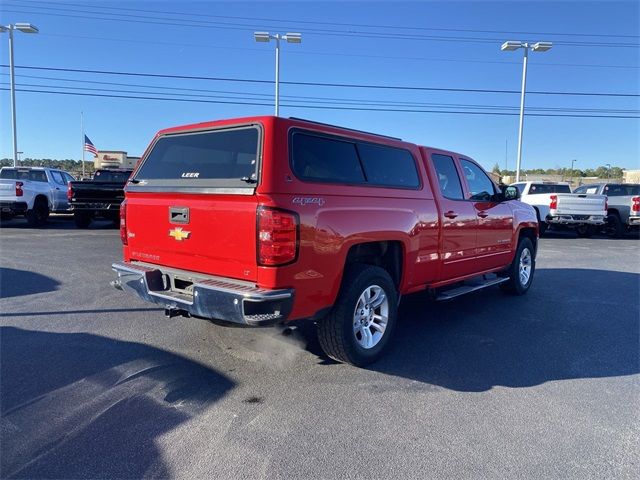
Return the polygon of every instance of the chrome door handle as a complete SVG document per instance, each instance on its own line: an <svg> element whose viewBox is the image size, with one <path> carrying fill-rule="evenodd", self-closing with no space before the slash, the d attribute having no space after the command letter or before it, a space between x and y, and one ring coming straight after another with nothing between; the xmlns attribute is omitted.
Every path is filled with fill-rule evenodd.
<svg viewBox="0 0 640 480"><path fill-rule="evenodd" d="M450 219L453 219L457 217L459 215L453 211L449 211L445 213L444 212L444 216Z"/></svg>

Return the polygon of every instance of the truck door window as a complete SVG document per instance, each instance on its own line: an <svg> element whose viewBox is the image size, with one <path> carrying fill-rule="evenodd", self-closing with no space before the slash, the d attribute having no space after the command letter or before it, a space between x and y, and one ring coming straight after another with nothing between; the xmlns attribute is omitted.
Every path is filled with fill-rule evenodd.
<svg viewBox="0 0 640 480"><path fill-rule="evenodd" d="M66 183L61 173L57 171L51 171L51 174L53 179L56 184L62 185L66 185Z"/></svg>
<svg viewBox="0 0 640 480"><path fill-rule="evenodd" d="M462 159L461 164L467 183L471 195L469 200L482 201L488 201L492 200L495 194L494 184L482 169L475 164L467 160Z"/></svg>
<svg viewBox="0 0 640 480"><path fill-rule="evenodd" d="M452 157L446 155L436 154L432 154L432 161L438 177L438 182L442 195L447 198L455 200L464 200L464 197L459 176Z"/></svg>

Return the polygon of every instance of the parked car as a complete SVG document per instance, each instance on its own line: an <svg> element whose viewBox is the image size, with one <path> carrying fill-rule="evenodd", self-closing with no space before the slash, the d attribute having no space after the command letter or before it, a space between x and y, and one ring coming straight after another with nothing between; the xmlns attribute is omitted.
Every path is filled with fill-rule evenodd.
<svg viewBox="0 0 640 480"><path fill-rule="evenodd" d="M253 326L311 319L316 322L321 347L333 359L362 366L380 357L396 326L398 305L401 295L428 290L440 301L499 284L506 292L521 295L529 290L534 276L538 226L534 208L517 201L516 188L499 189L480 166L466 155L420 146L389 137L303 120L266 116L210 122L159 131L125 188L125 200L120 211L124 261L111 265L118 277L112 285L165 308L166 315L213 319Z"/></svg>
<svg viewBox="0 0 640 480"><path fill-rule="evenodd" d="M67 197L74 215L75 224L79 228L87 228L95 217L101 217L118 223L120 205L124 199L124 187L133 170L101 169L96 171L92 180L69 182L67 192Z"/></svg>
<svg viewBox="0 0 640 480"><path fill-rule="evenodd" d="M597 228L604 225L607 210L606 203L607 199L605 195L598 195L588 196L584 194L572 194L568 183L556 182L542 182L528 181L513 184L520 193L522 202L532 205L536 212L540 226L540 236L551 226L567 226L574 229L579 236L591 236Z"/></svg>
<svg viewBox="0 0 640 480"><path fill-rule="evenodd" d="M608 183L583 185L575 189L574 193L593 195L606 195L608 199L608 207L607 211L606 224L604 228L605 233L609 236L618 238L631 229L640 226L640 184Z"/></svg>
<svg viewBox="0 0 640 480"><path fill-rule="evenodd" d="M30 226L40 226L44 224L51 212L66 213L69 209L66 193L66 187L69 182L74 180L73 176L67 172L55 169L35 167L2 167L0 171L0 209L3 219L9 219L24 214Z"/></svg>

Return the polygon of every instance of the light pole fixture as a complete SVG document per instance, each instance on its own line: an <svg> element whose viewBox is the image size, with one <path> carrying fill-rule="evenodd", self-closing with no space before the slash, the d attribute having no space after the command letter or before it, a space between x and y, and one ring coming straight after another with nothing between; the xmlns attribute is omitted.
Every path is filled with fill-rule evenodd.
<svg viewBox="0 0 640 480"><path fill-rule="evenodd" d="M17 159L18 155L17 150L16 115L15 94L15 81L14 64L13 41L13 31L16 30L26 33L38 33L38 28L32 24L28 23L16 23L4 26L0 26L0 33L8 31L9 35L9 55L10 77L10 90L11 102L12 122L13 144L13 166L15 167L17 163Z"/></svg>
<svg viewBox="0 0 640 480"><path fill-rule="evenodd" d="M544 52L549 50L553 47L551 42L539 42L533 43L517 41L507 41L502 44L501 49L503 51L514 51L521 48L524 50L523 68L519 122L518 150L516 170L516 182L518 182L520 178L520 174L522 150L523 130L526 82L528 55L529 48L530 49L535 52Z"/></svg>
<svg viewBox="0 0 640 480"><path fill-rule="evenodd" d="M272 39L276 40L275 59L275 116L279 116L279 60L280 40L284 40L290 43L301 43L302 39L301 33L287 33L283 35L277 34L271 34L268 32L254 32L254 37L257 42L268 42Z"/></svg>

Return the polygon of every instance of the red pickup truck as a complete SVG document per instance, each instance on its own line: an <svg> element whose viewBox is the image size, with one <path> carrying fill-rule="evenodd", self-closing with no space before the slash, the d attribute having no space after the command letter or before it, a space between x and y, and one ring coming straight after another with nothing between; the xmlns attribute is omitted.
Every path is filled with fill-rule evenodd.
<svg viewBox="0 0 640 480"><path fill-rule="evenodd" d="M113 285L163 307L168 316L180 315L258 326L310 319L316 322L321 346L331 358L361 366L376 360L389 342L397 321L400 296L428 289L438 301L497 284L510 293L523 294L530 288L535 268L538 225L534 208L520 202L515 187L498 187L475 161L464 155L408 143L395 138L299 119L264 116L211 122L166 129L158 132L126 186L120 225L125 260L112 266L118 277Z"/></svg>

